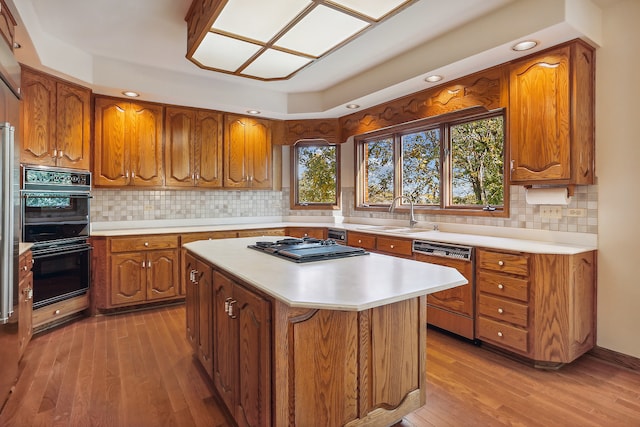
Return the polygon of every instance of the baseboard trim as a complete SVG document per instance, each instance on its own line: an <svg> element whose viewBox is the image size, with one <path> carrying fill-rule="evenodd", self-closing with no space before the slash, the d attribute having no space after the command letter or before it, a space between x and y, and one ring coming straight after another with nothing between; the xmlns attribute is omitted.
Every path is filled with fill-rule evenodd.
<svg viewBox="0 0 640 427"><path fill-rule="evenodd" d="M640 358L635 357L604 348L596 346L591 350L587 353L597 358L616 365L636 371L640 371Z"/></svg>

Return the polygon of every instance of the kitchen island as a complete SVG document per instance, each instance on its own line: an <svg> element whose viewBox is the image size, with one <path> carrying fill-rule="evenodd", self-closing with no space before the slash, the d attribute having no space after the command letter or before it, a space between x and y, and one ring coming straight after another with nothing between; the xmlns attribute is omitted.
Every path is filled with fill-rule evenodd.
<svg viewBox="0 0 640 427"><path fill-rule="evenodd" d="M187 278L187 335L193 344L196 355L211 378L218 393L238 425L325 425L330 426L389 425L425 404L426 321L425 314L426 295L467 283L466 279L455 269L377 254L299 264L247 248L258 241L274 241L283 237L253 237L192 242L185 245L187 252L183 260L183 271Z"/></svg>

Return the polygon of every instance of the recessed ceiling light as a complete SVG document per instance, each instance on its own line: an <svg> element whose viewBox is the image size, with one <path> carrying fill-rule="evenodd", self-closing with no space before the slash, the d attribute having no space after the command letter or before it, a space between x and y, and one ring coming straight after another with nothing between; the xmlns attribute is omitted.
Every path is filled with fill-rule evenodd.
<svg viewBox="0 0 640 427"><path fill-rule="evenodd" d="M424 80L428 82L437 82L443 79L444 78L440 75L429 75L431 76L427 76Z"/></svg>
<svg viewBox="0 0 640 427"><path fill-rule="evenodd" d="M537 46L538 42L531 40L527 40L518 43L512 46L511 49L515 51L524 51L529 50Z"/></svg>
<svg viewBox="0 0 640 427"><path fill-rule="evenodd" d="M140 96L139 93L132 91L123 91L122 94L128 97L138 97Z"/></svg>
<svg viewBox="0 0 640 427"><path fill-rule="evenodd" d="M360 108L360 105L356 104L348 104L347 103L346 108L351 109L356 109Z"/></svg>
<svg viewBox="0 0 640 427"><path fill-rule="evenodd" d="M258 110L248 110L246 111L248 114L255 115L260 114L260 111Z"/></svg>

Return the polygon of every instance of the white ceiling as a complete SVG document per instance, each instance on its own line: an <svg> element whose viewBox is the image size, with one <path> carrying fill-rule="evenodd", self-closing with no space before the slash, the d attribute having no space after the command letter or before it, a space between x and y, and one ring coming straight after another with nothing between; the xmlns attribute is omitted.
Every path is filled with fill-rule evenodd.
<svg viewBox="0 0 640 427"><path fill-rule="evenodd" d="M343 106L351 101L367 107L429 87L422 79L433 70L442 73L449 80L511 59L518 55L508 49L511 43L530 35L542 41L540 49L580 35L598 44L598 30L593 22L600 9L588 0L421 0L345 46L308 67L287 81L265 82L202 70L186 59L186 14L192 0L15 0L10 7L18 16L17 40L23 47L15 52L19 61L92 87L96 93L119 95L122 90L136 90L147 100L239 112L254 109L261 110L264 116L276 118L336 117L350 113ZM593 0L603 7L619 0ZM586 9L572 12L577 2L587 4ZM587 11L591 19L582 17Z"/></svg>

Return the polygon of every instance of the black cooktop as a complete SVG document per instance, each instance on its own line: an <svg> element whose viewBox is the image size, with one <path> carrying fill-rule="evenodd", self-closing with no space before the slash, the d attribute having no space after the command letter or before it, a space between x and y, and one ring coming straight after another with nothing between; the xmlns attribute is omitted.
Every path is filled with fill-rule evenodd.
<svg viewBox="0 0 640 427"><path fill-rule="evenodd" d="M313 238L286 238L274 242L260 241L253 245L247 247L259 251L275 256L299 263L341 258L369 254L364 249L346 246L337 244L334 240L324 240Z"/></svg>

